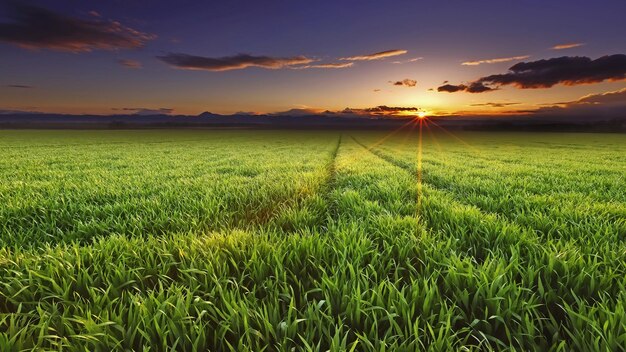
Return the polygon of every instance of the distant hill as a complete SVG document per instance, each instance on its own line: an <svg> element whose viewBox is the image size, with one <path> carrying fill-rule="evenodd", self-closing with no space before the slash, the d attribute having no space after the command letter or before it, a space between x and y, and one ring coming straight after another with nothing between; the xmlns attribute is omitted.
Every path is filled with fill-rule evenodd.
<svg viewBox="0 0 626 352"><path fill-rule="evenodd" d="M308 115L300 114L296 116L283 114L277 115L257 115L245 114L223 115L204 112L197 116L183 115L73 115L38 113L19 113L9 112L0 115L0 128L7 129L139 129L162 128L248 128L271 129L391 129L398 128L409 122L410 118L388 118L376 116L365 116L345 115L329 112ZM517 130L626 132L626 118L618 118L604 119L591 116L578 116L570 118L562 116L519 115L503 117L473 116L449 116L428 118L438 125L453 129L476 130Z"/></svg>

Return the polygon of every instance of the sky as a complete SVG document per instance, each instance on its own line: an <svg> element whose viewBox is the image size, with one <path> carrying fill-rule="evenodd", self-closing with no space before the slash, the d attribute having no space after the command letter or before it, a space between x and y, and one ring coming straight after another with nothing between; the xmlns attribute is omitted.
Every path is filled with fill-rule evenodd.
<svg viewBox="0 0 626 352"><path fill-rule="evenodd" d="M434 115L465 114L511 114L553 110L572 112L591 107L626 106L626 1L540 0L515 1L499 0L394 1L340 0L197 1L123 0L91 1L18 1L0 0L0 111L31 111L78 114L164 113L195 114L208 111L219 114L336 111L367 112L384 105L399 113L421 111Z"/></svg>

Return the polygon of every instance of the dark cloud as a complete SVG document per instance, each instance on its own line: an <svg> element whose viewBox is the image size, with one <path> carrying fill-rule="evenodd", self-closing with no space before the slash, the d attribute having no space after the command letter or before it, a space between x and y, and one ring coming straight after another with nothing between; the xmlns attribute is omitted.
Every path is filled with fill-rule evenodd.
<svg viewBox="0 0 626 352"><path fill-rule="evenodd" d="M6 85L6 87L10 88L27 89L31 89L35 87L30 85L12 84L8 84L10 85Z"/></svg>
<svg viewBox="0 0 626 352"><path fill-rule="evenodd" d="M415 107L393 106L382 105L371 108L361 109L355 109L347 108L342 111L343 114L351 114L359 116L388 116L392 117L397 116L405 116L420 111L420 109Z"/></svg>
<svg viewBox="0 0 626 352"><path fill-rule="evenodd" d="M602 56L594 60L587 57L561 57L528 62L522 62L512 66L508 73L492 75L481 78L476 82L484 84L499 85L513 85L519 88L548 88L557 84L576 85L602 82L608 80L621 80L626 78L626 55L622 54Z"/></svg>
<svg viewBox="0 0 626 352"><path fill-rule="evenodd" d="M135 60L127 59L121 59L117 62L121 65L127 68L135 69L139 69L143 67L141 62Z"/></svg>
<svg viewBox="0 0 626 352"><path fill-rule="evenodd" d="M446 84L437 88L437 92L445 92L452 93L460 91L465 91L471 93L480 93L488 91L496 90L498 88L493 88L486 86L480 82L473 82L468 85L463 84L457 85Z"/></svg>
<svg viewBox="0 0 626 352"><path fill-rule="evenodd" d="M398 86L415 87L417 83L417 81L412 79L404 79L404 80L393 82L392 83L393 85Z"/></svg>
<svg viewBox="0 0 626 352"><path fill-rule="evenodd" d="M569 85L569 86L593 83L599 83L605 81L614 81L626 79L626 55L622 54L602 56L594 60L587 57L561 57L528 62L523 62L513 65L507 73L486 76L468 84L453 85L447 84L439 87L437 91L450 92L466 91L473 93L479 93L494 90L503 85L512 85L518 88L525 89L548 88L558 84Z"/></svg>
<svg viewBox="0 0 626 352"><path fill-rule="evenodd" d="M168 108L156 108L158 109L148 108L139 107L137 108L130 107L126 107L124 108L112 108L112 110L116 111L120 111L132 113L138 115L152 115L165 114L169 114L173 113L174 109Z"/></svg>
<svg viewBox="0 0 626 352"><path fill-rule="evenodd" d="M445 84L437 88L438 93L439 92L445 92L452 93L460 91L465 91L467 88L467 86L462 84L459 85Z"/></svg>
<svg viewBox="0 0 626 352"><path fill-rule="evenodd" d="M241 54L233 56L214 58L190 55L179 53L170 53L163 56L158 56L157 58L175 68L193 70L223 71L241 69L249 67L260 67L270 69L277 69L299 65L304 65L312 62L315 60L302 56L288 57L282 58L278 57L258 56L254 56L246 54Z"/></svg>
<svg viewBox="0 0 626 352"><path fill-rule="evenodd" d="M364 118L379 117L384 117L395 118L400 117L415 116L421 109L414 107L406 107L390 106L382 105L377 107L358 109L360 108L346 108L343 110L330 113L345 117L360 117Z"/></svg>
<svg viewBox="0 0 626 352"><path fill-rule="evenodd" d="M486 103L482 103L470 104L470 106L481 106L498 108L505 107L513 105L517 105L521 103L515 102L488 102Z"/></svg>
<svg viewBox="0 0 626 352"><path fill-rule="evenodd" d="M349 61L366 61L377 60L405 54L409 51L405 50L396 49L390 50L370 54L353 56L340 58L340 60Z"/></svg>
<svg viewBox="0 0 626 352"><path fill-rule="evenodd" d="M410 111L419 111L419 108L413 107L390 106L385 105L381 105L371 108L363 109L363 111L372 112L391 112Z"/></svg>
<svg viewBox="0 0 626 352"><path fill-rule="evenodd" d="M9 9L12 22L0 23L0 41L11 43L26 48L44 48L63 51L78 52L84 52L99 49L135 48L143 46L146 42L156 37L155 36L140 32L115 21L106 21L95 18L89 19L79 19L59 14L46 9L15 2L10 2Z"/></svg>
<svg viewBox="0 0 626 352"><path fill-rule="evenodd" d="M467 86L466 91L470 93L480 93L490 91L497 90L497 88L493 88L485 85L481 82L473 82Z"/></svg>

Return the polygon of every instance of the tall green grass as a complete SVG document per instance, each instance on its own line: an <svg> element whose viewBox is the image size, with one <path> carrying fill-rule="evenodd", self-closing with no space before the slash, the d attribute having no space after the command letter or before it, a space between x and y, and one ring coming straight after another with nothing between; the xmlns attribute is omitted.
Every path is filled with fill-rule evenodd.
<svg viewBox="0 0 626 352"><path fill-rule="evenodd" d="M446 134L425 134L422 197L418 203L416 134L399 134L383 140L384 134L359 132L189 131L155 131L77 132L20 131L0 133L0 345L6 351L38 350L87 351L133 350L292 351L543 350L550 351L620 351L626 346L626 247L623 234L626 192L623 188L626 144L619 136L461 133L461 141Z"/></svg>

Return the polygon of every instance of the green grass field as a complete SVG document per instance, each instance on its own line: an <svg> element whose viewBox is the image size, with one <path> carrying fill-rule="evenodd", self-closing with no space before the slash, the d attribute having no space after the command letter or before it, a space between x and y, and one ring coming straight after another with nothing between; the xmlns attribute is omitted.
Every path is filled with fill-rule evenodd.
<svg viewBox="0 0 626 352"><path fill-rule="evenodd" d="M421 150L417 133L264 131L0 131L0 350L127 351L207 350L216 351L374 351L465 350L626 351L626 136L617 134L475 133L435 133L424 129Z"/></svg>

